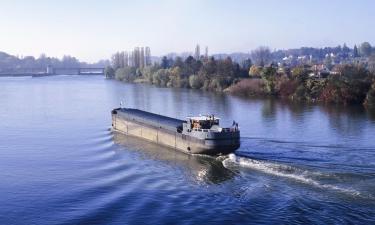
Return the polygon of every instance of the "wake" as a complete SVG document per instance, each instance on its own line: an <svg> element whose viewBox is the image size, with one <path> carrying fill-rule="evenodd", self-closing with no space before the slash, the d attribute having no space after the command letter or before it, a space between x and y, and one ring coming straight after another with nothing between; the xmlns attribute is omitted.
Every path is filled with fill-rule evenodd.
<svg viewBox="0 0 375 225"><path fill-rule="evenodd" d="M344 188L329 184L323 184L316 180L311 177L324 176L325 174L318 172L314 172L298 168L288 165L271 162L268 162L235 155L236 154L229 154L222 162L224 167L229 168L238 166L255 170L268 174L275 176L286 178L297 182L309 185L322 189L331 190L351 195L352 196L364 197L369 198L369 196L364 196L358 191L351 189Z"/></svg>

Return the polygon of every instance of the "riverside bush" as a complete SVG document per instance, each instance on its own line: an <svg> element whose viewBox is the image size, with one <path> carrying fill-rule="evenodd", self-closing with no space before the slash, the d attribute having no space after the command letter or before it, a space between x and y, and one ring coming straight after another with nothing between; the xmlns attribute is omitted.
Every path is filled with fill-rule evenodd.
<svg viewBox="0 0 375 225"><path fill-rule="evenodd" d="M368 107L375 108L375 82L373 82L373 83L370 90L369 91L366 96L366 99L364 104Z"/></svg>
<svg viewBox="0 0 375 225"><path fill-rule="evenodd" d="M230 87L229 90L230 93L241 96L258 96L263 95L265 94L264 87L265 85L263 80L261 79L243 79Z"/></svg>

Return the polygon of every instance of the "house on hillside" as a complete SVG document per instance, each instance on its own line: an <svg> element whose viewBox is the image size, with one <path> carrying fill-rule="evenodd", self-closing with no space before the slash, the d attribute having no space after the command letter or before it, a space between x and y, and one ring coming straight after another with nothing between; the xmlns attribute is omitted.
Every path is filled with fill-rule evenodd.
<svg viewBox="0 0 375 225"><path fill-rule="evenodd" d="M311 71L312 71L309 75L310 77L321 78L327 78L330 74L331 71L323 64L316 64L311 67Z"/></svg>

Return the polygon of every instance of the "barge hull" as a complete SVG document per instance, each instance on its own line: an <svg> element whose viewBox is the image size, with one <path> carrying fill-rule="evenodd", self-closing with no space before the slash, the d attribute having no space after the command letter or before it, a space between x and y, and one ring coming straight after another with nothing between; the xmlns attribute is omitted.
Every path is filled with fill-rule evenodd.
<svg viewBox="0 0 375 225"><path fill-rule="evenodd" d="M112 113L112 125L115 130L127 135L134 136L158 144L184 152L190 154L207 154L211 155L224 154L228 154L235 151L240 146L239 137L239 133L233 133L232 138L212 140L204 140L189 136L178 132L173 130L168 127L158 125L154 123L146 123L135 117L133 118L127 115L123 115L121 113Z"/></svg>

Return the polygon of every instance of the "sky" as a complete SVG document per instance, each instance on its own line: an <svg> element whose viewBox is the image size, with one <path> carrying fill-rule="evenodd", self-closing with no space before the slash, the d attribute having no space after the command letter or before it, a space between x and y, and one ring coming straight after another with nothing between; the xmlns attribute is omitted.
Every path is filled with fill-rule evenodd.
<svg viewBox="0 0 375 225"><path fill-rule="evenodd" d="M375 0L210 0L64 0L0 0L0 51L19 56L32 55L38 57L42 52L49 56L60 57L67 55L74 56L83 61L92 62L108 58L116 51L130 50L137 46L150 46L152 55L160 56L172 52L193 52L196 44L200 44L202 50L207 45L210 53L248 52L259 46L268 46L272 49L286 49L290 48L336 46L345 43L349 46L367 41L375 45L374 12Z"/></svg>

